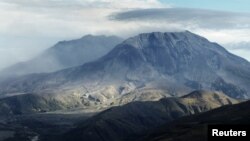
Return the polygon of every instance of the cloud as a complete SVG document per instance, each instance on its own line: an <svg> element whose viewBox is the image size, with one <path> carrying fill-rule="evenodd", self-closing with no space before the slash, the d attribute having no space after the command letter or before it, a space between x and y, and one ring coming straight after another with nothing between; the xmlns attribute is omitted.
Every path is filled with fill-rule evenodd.
<svg viewBox="0 0 250 141"><path fill-rule="evenodd" d="M103 8L122 9L143 8L149 8L156 7L154 8L167 7L161 3L157 0L125 0L121 1L115 0L3 0L5 3L18 5L24 7L34 7L39 8L37 7L44 8Z"/></svg>
<svg viewBox="0 0 250 141"><path fill-rule="evenodd" d="M176 8L170 8L169 4L164 4L157 0L125 0L121 1L117 0L0 0L0 7L0 69L7 66L7 64L19 61L24 61L34 56L43 50L51 46L61 40L66 40L75 39L87 34L92 34L97 35L101 34L121 36L125 38L131 36L144 32L148 32L159 31L163 32L181 30L188 30L206 37L212 41L223 43L250 41L250 36L249 21L246 17L250 14L196 9Z"/></svg>
<svg viewBox="0 0 250 141"><path fill-rule="evenodd" d="M249 56L250 52L249 51L238 49L240 50L231 50L229 49L228 51L243 58L249 61L250 63L250 54Z"/></svg>
<svg viewBox="0 0 250 141"><path fill-rule="evenodd" d="M206 37L211 41L220 43L231 52L244 58L250 61L250 13L240 13L223 11L207 10L203 9L181 8L160 8L156 9L152 8L150 9L145 9L125 10L121 12L117 12L110 15L109 18L110 20L119 22L124 23L132 23L136 25L140 25L138 29L132 31L135 32L161 31L161 32L177 30L189 30L195 33Z"/></svg>
<svg viewBox="0 0 250 141"><path fill-rule="evenodd" d="M112 21L116 21L118 23L128 23L138 25L139 29L134 30L131 32L141 31L145 30L145 32L152 31L159 31L163 32L168 31L185 30L189 30L195 33L203 36L214 42L217 42L221 44L232 43L236 43L244 41L250 41L250 13L239 13L223 11L207 10L202 9L182 8L153 8L149 9L143 9L125 10L118 12L113 13L107 17Z"/></svg>
<svg viewBox="0 0 250 141"><path fill-rule="evenodd" d="M222 45L228 49L228 51L230 51L232 53L242 57L248 60L249 62L250 60L250 42L238 42L236 43L230 43L224 44Z"/></svg>
<svg viewBox="0 0 250 141"><path fill-rule="evenodd" d="M118 12L123 10L155 7L154 8L166 7L166 5L161 3L157 0L125 0L121 1L115 0L0 0L0 69L5 67L18 61L24 61L34 56L43 50L51 46L61 40L67 40L79 38L86 34L92 34L123 35L132 28L139 28L134 23L118 23L114 21L111 21L106 17L114 12Z"/></svg>
<svg viewBox="0 0 250 141"><path fill-rule="evenodd" d="M107 16L114 12L130 9L136 9L152 7L157 8L162 7L166 7L166 5L161 3L157 0L125 0L121 1L113 0L2 0L0 3L0 34L5 35L4 34L16 36L27 36L31 35L33 37L37 35L42 36L50 36L48 37L56 36L60 38L66 36L62 36L68 31L68 35L72 35L79 31L78 35L82 33L83 30L86 34L91 33L100 32L109 28L113 29L105 24L118 24L108 20Z"/></svg>
<svg viewBox="0 0 250 141"><path fill-rule="evenodd" d="M233 50L237 50L250 51L250 42L241 42L237 43L225 44L225 47L226 45L228 49Z"/></svg>
<svg viewBox="0 0 250 141"><path fill-rule="evenodd" d="M133 10L122 12L116 13L110 16L110 20L125 21L129 22L134 21L141 21L154 23L155 22L159 22L179 24L179 25L184 27L185 28L191 27L194 28L217 29L250 29L250 13L238 13L221 11L207 10L202 9L180 8L163 8L159 9L143 9Z"/></svg>

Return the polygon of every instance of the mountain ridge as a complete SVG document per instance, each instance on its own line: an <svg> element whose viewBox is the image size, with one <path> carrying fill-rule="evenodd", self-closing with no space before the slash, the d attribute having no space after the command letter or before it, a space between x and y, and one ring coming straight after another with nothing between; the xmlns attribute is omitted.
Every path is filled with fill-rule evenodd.
<svg viewBox="0 0 250 141"><path fill-rule="evenodd" d="M113 48L117 44L124 40L119 37L115 36L111 36L99 35L97 36L88 34L78 39L64 41L60 41L37 56L25 62L21 62L1 70L0 75L4 78L11 76L12 77L16 75L18 76L33 73L40 73L57 71L63 69L76 66L81 65L87 62L92 61L104 55Z"/></svg>
<svg viewBox="0 0 250 141"><path fill-rule="evenodd" d="M120 100L124 94L142 95L146 89L162 90L165 96L180 96L195 90L202 89L216 91L221 91L230 96L236 98L249 98L250 68L250 63L245 60L230 53L217 44L209 42L208 40L193 33L187 32L159 33L148 33L140 34L125 41L118 45L104 56L96 60L77 67L62 70L57 72L26 76L14 80L6 81L0 84L0 94L18 93L16 92L27 93L42 94L46 92L56 95L64 95L82 97L86 100L95 99L97 104L109 106L113 103ZM154 91L150 93L153 95Z"/></svg>
<svg viewBox="0 0 250 141"><path fill-rule="evenodd" d="M174 97L168 98L164 98L158 101L150 102L134 102L121 106L111 108L100 113L90 119L78 124L78 127L70 131L63 136L63 140L83 140L87 137L89 141L114 141L133 140L142 135L146 132L157 127L161 125L172 121L181 117L201 113L225 105L229 104L229 105L238 103L238 101L234 99L228 97L222 93L217 92L201 91L196 91L191 94L196 95L209 95L214 94L223 99L224 103L222 103L216 98L212 99L199 99L196 97L190 97L190 95L186 95L185 97L176 98ZM192 101L198 101L197 103L193 103ZM218 106L217 103L220 103Z"/></svg>
<svg viewBox="0 0 250 141"><path fill-rule="evenodd" d="M175 140L182 141L191 140L196 141L207 140L207 126L210 125L218 124L227 125L245 125L249 124L250 114L248 108L250 104L250 101L245 101L238 104L231 105L227 105L222 107L205 112L200 114L183 117L174 121L173 122L164 124L158 128L157 128L145 133L140 138L135 140L139 141L154 141Z"/></svg>

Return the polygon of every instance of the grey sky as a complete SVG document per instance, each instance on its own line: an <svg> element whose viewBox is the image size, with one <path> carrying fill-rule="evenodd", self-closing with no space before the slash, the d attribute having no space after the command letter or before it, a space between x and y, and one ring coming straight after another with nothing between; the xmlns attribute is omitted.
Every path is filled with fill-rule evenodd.
<svg viewBox="0 0 250 141"><path fill-rule="evenodd" d="M143 32L162 31L160 32L182 30L188 30L206 37L210 40L223 44L250 42L250 22L248 13L240 13L206 10L191 8L175 8L179 5L170 4L168 4L168 0L92 0L0 0L0 69L19 61L24 61L32 57L61 40L68 40L82 37L87 34L96 34L117 35L125 38Z"/></svg>

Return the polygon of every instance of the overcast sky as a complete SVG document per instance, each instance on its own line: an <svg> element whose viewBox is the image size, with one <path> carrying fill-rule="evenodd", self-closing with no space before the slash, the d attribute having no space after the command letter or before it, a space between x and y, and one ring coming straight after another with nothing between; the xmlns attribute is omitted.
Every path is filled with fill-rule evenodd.
<svg viewBox="0 0 250 141"><path fill-rule="evenodd" d="M212 41L215 41L226 46L235 53L250 60L250 13L250 0L0 0L0 69L16 62L26 60L36 55L43 50L53 45L58 41L79 38L87 34L96 34L117 35L125 38L142 32L163 31L161 32L187 30L201 35Z"/></svg>

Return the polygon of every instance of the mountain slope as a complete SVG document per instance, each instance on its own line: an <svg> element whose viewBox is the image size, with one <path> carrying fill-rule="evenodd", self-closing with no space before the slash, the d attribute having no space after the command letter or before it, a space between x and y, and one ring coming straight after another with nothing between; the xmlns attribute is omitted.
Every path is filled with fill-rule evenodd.
<svg viewBox="0 0 250 141"><path fill-rule="evenodd" d="M54 95L46 94L41 95L33 94L21 94L19 95L9 96L2 98L0 98L0 118L3 117L18 115L22 115L39 113L43 113L56 111L61 110L65 111L76 110L92 111L97 112L104 110L107 107L100 107L96 106L95 102L97 101L93 100L90 97L90 101L89 99L70 96L60 96L54 97Z"/></svg>
<svg viewBox="0 0 250 141"><path fill-rule="evenodd" d="M190 140L195 141L202 141L206 140L207 134L207 133L206 129L208 124L228 124L226 125L239 124L249 124L250 118L249 105L250 107L250 101L246 101L239 104L233 105L224 106L220 108L196 115L184 117L169 123L163 125L159 128L157 128L150 132L149 133L145 133L142 138L137 140L140 141L171 141L175 140L182 141Z"/></svg>
<svg viewBox="0 0 250 141"><path fill-rule="evenodd" d="M113 47L122 41L122 39L118 37L114 36L97 36L87 35L79 39L67 41L61 41L52 47L48 49L38 56L26 62L21 62L14 65L5 69L0 72L1 76L4 77L16 75L22 75L32 73L51 72L75 66L81 65L88 62L95 60L109 52Z"/></svg>
<svg viewBox="0 0 250 141"><path fill-rule="evenodd" d="M238 101L234 99L230 98L222 93L216 92L200 91L196 91L180 98L164 98L159 101L151 102L133 102L119 107L115 107L107 110L91 118L83 123L80 123L78 128L77 128L64 135L62 139L69 140L81 140L88 139L88 141L119 141L132 140L142 135L147 131L155 128L165 123L173 120L183 116L195 114L219 107L225 105L238 103Z"/></svg>
<svg viewBox="0 0 250 141"><path fill-rule="evenodd" d="M250 63L247 61L230 53L218 44L210 42L206 39L187 31L185 32L161 33L160 32L146 33L130 38L118 45L107 54L99 59L95 61L80 66L67 69L52 73L36 74L20 77L15 79L11 79L0 84L0 94L5 95L19 93L34 93L36 94L51 93L51 95L67 95L70 97L87 98L86 100L94 99L97 105L105 105L109 106L119 101L127 94L135 94L139 95L143 94L145 90L151 89L156 90L161 90L166 96L178 96L183 95L197 89L214 90L221 91L230 96L236 98L245 98L249 97L250 71ZM131 100L121 103L133 101L135 99L127 98Z"/></svg>

